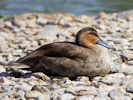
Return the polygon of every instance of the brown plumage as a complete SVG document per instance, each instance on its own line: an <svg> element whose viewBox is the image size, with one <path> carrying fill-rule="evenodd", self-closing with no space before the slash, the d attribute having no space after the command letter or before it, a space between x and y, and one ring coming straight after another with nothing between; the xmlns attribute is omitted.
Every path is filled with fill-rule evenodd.
<svg viewBox="0 0 133 100"><path fill-rule="evenodd" d="M83 75L91 77L99 75L103 76L110 72L111 66L111 62L110 58L108 54L108 50L107 48L111 49L115 49L110 46L106 44L100 39L98 34L96 30L92 28L88 27L82 29L77 33L76 37L76 41L75 43L67 42L59 42L47 44L39 48L31 53L25 57L20 59L17 61L15 62L25 64L30 66L30 70L34 72L39 72L37 71L43 72L50 75L52 74L56 74L64 76L73 77L80 75Z"/></svg>

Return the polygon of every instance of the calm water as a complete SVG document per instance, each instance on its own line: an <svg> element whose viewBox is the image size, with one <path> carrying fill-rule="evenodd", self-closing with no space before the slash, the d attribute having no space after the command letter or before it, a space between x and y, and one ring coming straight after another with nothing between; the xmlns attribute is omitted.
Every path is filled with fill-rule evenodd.
<svg viewBox="0 0 133 100"><path fill-rule="evenodd" d="M125 10L133 9L133 0L0 0L0 14L3 15L9 15L18 14L26 12L39 12L48 13L59 12L72 13L78 15L85 14L89 15L93 15L101 11L110 12L117 12Z"/></svg>

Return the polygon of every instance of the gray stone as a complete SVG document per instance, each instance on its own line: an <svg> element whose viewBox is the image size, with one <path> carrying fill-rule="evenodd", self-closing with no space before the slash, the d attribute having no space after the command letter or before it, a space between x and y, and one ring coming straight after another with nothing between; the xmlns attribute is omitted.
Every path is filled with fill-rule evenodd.
<svg viewBox="0 0 133 100"><path fill-rule="evenodd" d="M27 91L25 95L26 99L37 99L39 95L43 95L38 91L29 91L28 93Z"/></svg>
<svg viewBox="0 0 133 100"><path fill-rule="evenodd" d="M50 97L51 96L42 94L38 96L36 100L50 100Z"/></svg>
<svg viewBox="0 0 133 100"><path fill-rule="evenodd" d="M130 65L133 65L133 59L132 61L128 61L129 66Z"/></svg>
<svg viewBox="0 0 133 100"><path fill-rule="evenodd" d="M118 84L119 84L123 81L121 80L125 78L124 74L120 73L114 73L116 74L111 74L104 77L106 78L103 78L99 81L109 85Z"/></svg>
<svg viewBox="0 0 133 100"><path fill-rule="evenodd" d="M110 91L111 92L107 95L112 99L110 100L123 100L123 94L119 91L114 90Z"/></svg>
<svg viewBox="0 0 133 100"><path fill-rule="evenodd" d="M89 81L89 77L83 76L78 76L76 79L76 81L80 81L85 82Z"/></svg>
<svg viewBox="0 0 133 100"><path fill-rule="evenodd" d="M49 99L54 100L60 100L60 97L58 93L54 91L51 93L51 98Z"/></svg>
<svg viewBox="0 0 133 100"><path fill-rule="evenodd" d="M133 74L133 69L132 71L133 67L133 66L130 66L126 64L122 64L120 69L119 72L121 73L125 73L123 74L128 75Z"/></svg>
<svg viewBox="0 0 133 100"><path fill-rule="evenodd" d="M88 88L90 89L82 90L82 89L76 92L76 94L81 96L86 95L97 95L97 91L96 88ZM75 87L75 89L76 89L76 88Z"/></svg>
<svg viewBox="0 0 133 100"><path fill-rule="evenodd" d="M41 93L50 94L50 90L46 87L38 85L35 86L31 89L34 90L41 92Z"/></svg>
<svg viewBox="0 0 133 100"><path fill-rule="evenodd" d="M50 80L50 77L49 77L43 73L41 72L35 72L37 73L33 73L33 77L34 76L45 81Z"/></svg>
<svg viewBox="0 0 133 100"><path fill-rule="evenodd" d="M22 90L18 90L17 93L19 96L19 98L24 98L25 94L26 93Z"/></svg>
<svg viewBox="0 0 133 100"><path fill-rule="evenodd" d="M97 96L92 100L110 100L110 98L108 97L101 97Z"/></svg>
<svg viewBox="0 0 133 100"><path fill-rule="evenodd" d="M43 26L49 21L45 18L40 16L39 17L37 20L37 24L41 25L42 26Z"/></svg>
<svg viewBox="0 0 133 100"><path fill-rule="evenodd" d="M2 72L6 72L6 68L5 70L4 66L0 65L0 76Z"/></svg>
<svg viewBox="0 0 133 100"><path fill-rule="evenodd" d="M80 96L79 95L78 100L94 100L94 96L92 95L86 95L84 96Z"/></svg>
<svg viewBox="0 0 133 100"><path fill-rule="evenodd" d="M0 85L10 85L11 83L12 82L8 79L4 77L0 77Z"/></svg>
<svg viewBox="0 0 133 100"><path fill-rule="evenodd" d="M6 91L7 92L12 90L13 86L5 85L2 86L3 91Z"/></svg>
<svg viewBox="0 0 133 100"><path fill-rule="evenodd" d="M32 86L26 83L22 83L19 88L22 90L24 90L26 93L26 91L30 91L32 88Z"/></svg>
<svg viewBox="0 0 133 100"><path fill-rule="evenodd" d="M129 83L128 84L126 88L126 91L129 92L133 93L133 82L132 81Z"/></svg>
<svg viewBox="0 0 133 100"><path fill-rule="evenodd" d="M49 25L45 26L43 31L40 33L45 36L46 39L51 39L49 40L53 39L51 40L57 39L58 34L60 34L60 30L59 27L52 25Z"/></svg>
<svg viewBox="0 0 133 100"><path fill-rule="evenodd" d="M5 32L0 32L0 36L4 39L8 39L9 37L9 35Z"/></svg>
<svg viewBox="0 0 133 100"><path fill-rule="evenodd" d="M60 95L60 99L63 100L71 100L75 98L76 97L71 94L67 93Z"/></svg>

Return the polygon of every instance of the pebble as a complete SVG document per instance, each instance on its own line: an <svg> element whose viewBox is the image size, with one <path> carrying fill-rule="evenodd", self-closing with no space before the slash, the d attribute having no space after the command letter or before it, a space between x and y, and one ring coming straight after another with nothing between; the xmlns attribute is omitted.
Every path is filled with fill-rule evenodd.
<svg viewBox="0 0 133 100"><path fill-rule="evenodd" d="M62 94L60 97L60 100L72 100L76 97L71 94L67 93L64 93L66 94Z"/></svg>
<svg viewBox="0 0 133 100"><path fill-rule="evenodd" d="M3 85L10 85L11 83L12 82L8 79L4 77L0 77L0 84Z"/></svg>
<svg viewBox="0 0 133 100"><path fill-rule="evenodd" d="M126 64L122 64L120 70L119 68L119 72L124 74L127 75L133 74L133 69L132 71L133 67L133 66L129 66Z"/></svg>
<svg viewBox="0 0 133 100"><path fill-rule="evenodd" d="M97 88L91 87L84 89L80 89L78 86L79 91L78 89L77 91L75 87L76 93L76 95L81 95L79 96L88 95L97 95L97 90L95 89Z"/></svg>
<svg viewBox="0 0 133 100"><path fill-rule="evenodd" d="M102 82L109 85L117 84L121 84L122 80L122 79L126 78L124 76L124 74L120 73L114 73L116 74L111 74L104 77L106 78L101 78L100 82Z"/></svg>
<svg viewBox="0 0 133 100"><path fill-rule="evenodd" d="M25 94L26 93L22 90L18 90L17 93L18 94L20 98L24 98Z"/></svg>
<svg viewBox="0 0 133 100"><path fill-rule="evenodd" d="M47 25L49 26L45 26L43 30L40 34L44 35L46 39L48 39L52 40L57 39L58 34L60 34L61 29L60 31L59 27L51 25Z"/></svg>
<svg viewBox="0 0 133 100"><path fill-rule="evenodd" d="M133 67L133 59L132 61L128 61L128 65L132 65Z"/></svg>
<svg viewBox="0 0 133 100"><path fill-rule="evenodd" d="M45 81L50 80L50 77L49 77L43 73L41 72L36 72L38 73L33 73L33 77L34 76Z"/></svg>
<svg viewBox="0 0 133 100"><path fill-rule="evenodd" d="M92 95L84 95L86 96L82 96L78 97L78 100L94 100L94 96Z"/></svg>
<svg viewBox="0 0 133 100"><path fill-rule="evenodd" d="M131 82L129 83L128 84L126 88L126 91L129 92L133 93L133 83Z"/></svg>
<svg viewBox="0 0 133 100"><path fill-rule="evenodd" d="M80 77L79 75L76 79L76 81L86 82L89 81L89 77L83 76Z"/></svg>
<svg viewBox="0 0 133 100"><path fill-rule="evenodd" d="M50 100L50 96L48 95L44 95L43 94L39 95L36 99L37 100Z"/></svg>
<svg viewBox="0 0 133 100"><path fill-rule="evenodd" d="M32 86L26 83L22 83L19 88L20 89L26 92L26 91L30 91L32 88Z"/></svg>
<svg viewBox="0 0 133 100"><path fill-rule="evenodd" d="M122 100L123 98L123 94L118 91L114 90L110 91L111 92L107 95L112 99L110 100Z"/></svg>
<svg viewBox="0 0 133 100"><path fill-rule="evenodd" d="M38 91L29 91L28 93L27 91L25 95L26 99L37 99L39 95L43 95Z"/></svg>
<svg viewBox="0 0 133 100"><path fill-rule="evenodd" d="M0 77L2 73L7 71L6 70L4 67L4 66L0 65Z"/></svg>
<svg viewBox="0 0 133 100"><path fill-rule="evenodd" d="M35 85L32 89L32 90L36 90L42 93L49 94L50 94L50 90L46 87L38 85Z"/></svg>
<svg viewBox="0 0 133 100"><path fill-rule="evenodd" d="M36 22L38 22L36 23L42 26L45 26L43 25L47 24L48 20L45 18L40 16L37 20Z"/></svg>

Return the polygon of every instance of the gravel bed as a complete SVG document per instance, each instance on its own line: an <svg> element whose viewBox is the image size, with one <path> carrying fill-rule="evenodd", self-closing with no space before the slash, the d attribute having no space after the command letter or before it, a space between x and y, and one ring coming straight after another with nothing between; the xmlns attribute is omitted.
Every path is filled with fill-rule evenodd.
<svg viewBox="0 0 133 100"><path fill-rule="evenodd" d="M60 100L133 100L133 10L130 11L117 13L109 14L102 12L95 16L87 16L85 15L77 16L69 14L63 14L59 13L46 15L47 14L29 13L11 17L6 19L0 19L0 62L8 63L16 60L26 55L32 51L45 44L58 41L74 41L75 34L82 28L88 26L95 28L99 33L102 38L117 49L117 54L110 50L112 60L114 64L110 73L104 77L97 76L91 79L85 76L78 76L76 79L72 80L67 77L50 77L40 72L35 73L31 73L26 71L16 70L11 71L7 70L9 66L4 65L0 64L0 100ZM127 59L124 59L125 63L122 62L118 54L122 54Z"/></svg>

